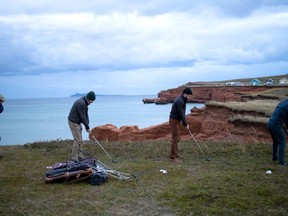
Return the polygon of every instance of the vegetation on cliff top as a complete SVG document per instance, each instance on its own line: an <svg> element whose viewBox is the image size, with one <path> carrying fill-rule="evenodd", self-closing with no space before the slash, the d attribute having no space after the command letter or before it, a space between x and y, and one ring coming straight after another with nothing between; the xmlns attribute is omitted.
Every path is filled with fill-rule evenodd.
<svg viewBox="0 0 288 216"><path fill-rule="evenodd" d="M236 113L237 114L231 117L230 122L234 122L236 121L254 123L267 124L269 119L280 100L288 98L288 88L276 88L274 89L270 89L265 91L243 95L243 98L249 99L243 102L237 101L220 102L216 101L210 101L205 103L206 106L211 106L224 107ZM256 99L261 98L263 99ZM257 113L257 115L254 114Z"/></svg>
<svg viewBox="0 0 288 216"><path fill-rule="evenodd" d="M210 84L215 83L220 84L224 84L228 82L237 82L244 83L248 85L251 85L249 84L252 79L257 79L263 83L266 80L270 78L271 79L272 79L278 83L282 78L288 78L288 74L284 74L282 75L269 76L263 77L246 78L238 79L224 80L220 81L202 82L189 82L186 84L184 85L190 86L188 85L195 84Z"/></svg>

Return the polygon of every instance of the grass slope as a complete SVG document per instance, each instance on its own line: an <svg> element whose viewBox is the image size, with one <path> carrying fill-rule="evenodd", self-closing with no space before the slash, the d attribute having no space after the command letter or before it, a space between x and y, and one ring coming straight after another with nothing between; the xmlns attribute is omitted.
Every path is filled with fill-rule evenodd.
<svg viewBox="0 0 288 216"><path fill-rule="evenodd" d="M34 143L22 146L0 146L0 153L0 169L1 173L0 180L0 215L25 215L34 216L59 215L63 216L74 215L193 215L288 215L288 167L281 167L271 161L271 145L257 143L246 145L237 145L229 143L200 143L203 149L212 160L207 162L194 142L180 142L180 148L184 162L176 164L169 162L168 157L170 149L170 142L101 143L104 147L119 163L111 164L106 156L98 146L88 140L84 149L94 155L100 160L116 170L136 174L140 180L122 181L109 177L108 181L99 186L92 186L84 182L68 184L44 184L44 177L46 167L58 162L66 161L70 156L72 140L62 140L48 142ZM167 174L160 173L160 169L167 170ZM266 174L266 170L272 170L272 175Z"/></svg>
<svg viewBox="0 0 288 216"><path fill-rule="evenodd" d="M191 85L192 83L199 84L207 84L216 83L220 84L220 83L224 84L228 82L239 82L243 83L247 85L250 85L250 81L253 79L257 79L263 83L268 79L272 79L276 82L278 83L282 78L287 78L288 76L288 74L284 74L282 75L269 76L263 77L254 77L246 78L236 79L226 80L214 81L206 82L202 81L196 82L189 82L186 84L184 85Z"/></svg>

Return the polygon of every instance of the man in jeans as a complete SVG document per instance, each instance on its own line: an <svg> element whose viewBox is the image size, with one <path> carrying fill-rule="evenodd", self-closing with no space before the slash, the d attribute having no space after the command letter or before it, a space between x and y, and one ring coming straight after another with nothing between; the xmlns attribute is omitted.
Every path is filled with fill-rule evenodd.
<svg viewBox="0 0 288 216"><path fill-rule="evenodd" d="M287 127L288 129L288 99L281 101L276 107L273 113L268 122L268 128L270 132L273 142L272 152L273 152L272 158L273 162L278 160L280 166L281 165L287 166L287 162L285 162L285 156L286 142L284 130L284 124L286 125L286 129L288 133Z"/></svg>
<svg viewBox="0 0 288 216"><path fill-rule="evenodd" d="M82 150L83 141L82 138L82 124L84 125L87 132L90 133L89 121L88 110L88 106L94 101L95 101L96 97L95 93L91 90L86 96L82 97L75 101L70 111L68 118L68 124L69 126L74 139L74 141L72 149L72 158L73 160L77 160L83 158L82 153L78 150Z"/></svg>
<svg viewBox="0 0 288 216"><path fill-rule="evenodd" d="M171 152L170 156L171 162L183 162L179 159L178 150L178 144L180 140L180 122L182 121L183 126L187 128L189 128L189 127L186 121L185 115L187 99L188 95L192 95L192 92L190 88L185 88L180 96L177 97L174 101L171 110L169 118L169 123L171 127L172 139L171 148Z"/></svg>

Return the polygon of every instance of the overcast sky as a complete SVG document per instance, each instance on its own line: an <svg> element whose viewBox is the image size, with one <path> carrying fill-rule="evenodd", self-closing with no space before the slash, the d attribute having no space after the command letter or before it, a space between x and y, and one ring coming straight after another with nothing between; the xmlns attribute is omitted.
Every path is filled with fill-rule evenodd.
<svg viewBox="0 0 288 216"><path fill-rule="evenodd" d="M83 93L93 90L97 94L156 94L162 90L177 87L188 82L201 81L212 81L288 74L288 0L180 0L176 1L162 0L48 0L0 0L0 93L9 98L64 97L78 92Z"/></svg>

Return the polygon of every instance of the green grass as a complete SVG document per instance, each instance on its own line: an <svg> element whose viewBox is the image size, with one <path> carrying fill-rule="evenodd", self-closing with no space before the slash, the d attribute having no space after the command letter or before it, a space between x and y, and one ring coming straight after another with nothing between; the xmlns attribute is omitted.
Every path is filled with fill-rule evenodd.
<svg viewBox="0 0 288 216"><path fill-rule="evenodd" d="M45 184L44 179L46 167L58 162L66 161L70 156L72 144L71 140L34 143L22 146L0 146L0 153L0 169L1 173L0 180L0 215L23 215L36 216L57 215L61 216L76 215L254 215L288 215L288 167L281 167L271 161L271 144L255 143L242 145L230 143L208 143L200 142L201 147L211 160L207 162L194 142L180 142L180 149L184 162L177 164L171 163L169 159L170 143L154 141L148 142L101 142L104 147L118 163L113 165L109 159L96 144L89 140L83 148L112 168L137 175L139 180L122 181L109 177L107 182L99 186L92 186L84 182L65 184ZM160 173L160 169L167 170L167 174ZM272 170L272 175L266 174L266 170Z"/></svg>
<svg viewBox="0 0 288 216"><path fill-rule="evenodd" d="M284 74L282 75L269 76L263 77L254 77L238 79L224 80L217 81L205 82L193 82L194 83L207 84L216 83L220 83L224 84L228 82L240 82L245 84L246 85L250 85L250 81L253 79L257 79L263 83L268 79L270 78L277 82L277 83L283 78L287 78L288 76L288 74ZM190 82L184 85L189 85L192 83Z"/></svg>
<svg viewBox="0 0 288 216"><path fill-rule="evenodd" d="M222 81L223 82L230 82L228 81L233 82L234 80L234 82L236 81L249 84L252 79L257 79L261 81L262 83L266 82L264 81L270 78L277 82L277 83L283 78L287 78L288 74L282 74L284 75L279 75L271 76L261 77L249 78L237 79Z"/></svg>

